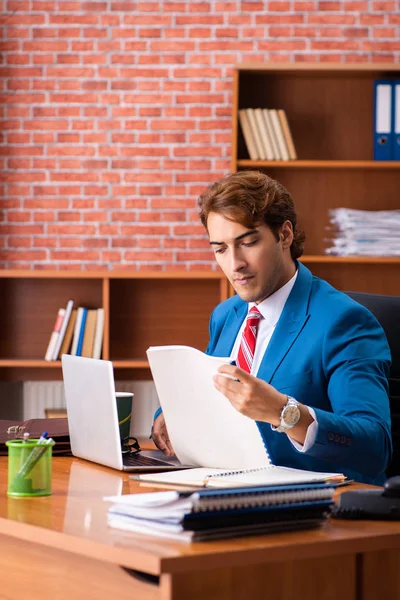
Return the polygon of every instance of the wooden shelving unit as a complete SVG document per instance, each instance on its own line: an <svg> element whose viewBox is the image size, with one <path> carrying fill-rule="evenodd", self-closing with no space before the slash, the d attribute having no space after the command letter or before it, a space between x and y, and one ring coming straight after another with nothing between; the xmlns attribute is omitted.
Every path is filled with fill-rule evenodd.
<svg viewBox="0 0 400 600"><path fill-rule="evenodd" d="M329 209L341 207L370 210L390 210L399 208L400 161L373 161L373 85L375 79L400 79L400 65L388 64L356 64L352 65L330 64L277 64L241 65L235 69L234 80L232 126L232 171L251 169L261 170L279 181L290 191L298 209L300 225L306 233L305 255L301 259L313 272L342 290L400 295L400 257L342 257L325 255L324 251L328 244ZM298 157L297 161L250 161L238 119L239 108L284 108L288 117Z"/></svg>
<svg viewBox="0 0 400 600"><path fill-rule="evenodd" d="M261 168L310 169L377 169L381 170L396 169L400 169L400 162L396 161L352 160L332 160L328 161L324 160L306 160L284 161L255 161L245 159L236 161L237 166L241 168Z"/></svg>
<svg viewBox="0 0 400 600"><path fill-rule="evenodd" d="M150 345L183 344L205 350L208 340L208 320L214 307L229 296L227 280L221 272L129 273L125 272L17 271L0 271L0 380L41 380L61 378L60 361L48 362L43 359L58 308L65 306L68 299L73 299L76 306L103 307L105 311L103 358L111 360L121 379L126 374L130 379L151 377L145 353Z"/></svg>

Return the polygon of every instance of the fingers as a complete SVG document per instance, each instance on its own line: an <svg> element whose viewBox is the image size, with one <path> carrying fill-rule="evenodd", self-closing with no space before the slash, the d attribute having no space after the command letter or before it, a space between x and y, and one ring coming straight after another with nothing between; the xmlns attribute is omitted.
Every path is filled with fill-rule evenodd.
<svg viewBox="0 0 400 600"><path fill-rule="evenodd" d="M214 375L213 378L214 385L216 389L225 395L229 394L238 393L241 386L241 382L237 379L232 379L227 377L223 375Z"/></svg>
<svg viewBox="0 0 400 600"><path fill-rule="evenodd" d="M161 413L153 423L152 432L151 438L155 444L165 455L170 456L174 455L174 453L168 434L163 413Z"/></svg>
<svg viewBox="0 0 400 600"><path fill-rule="evenodd" d="M164 449L164 453L169 456L173 456L174 455L174 451L172 447L172 445L168 437L165 438L166 448L167 448L166 451Z"/></svg>
<svg viewBox="0 0 400 600"><path fill-rule="evenodd" d="M245 382L249 380L252 376L241 368L228 364L224 364L219 367L218 372L222 374L226 375L233 379L237 381Z"/></svg>

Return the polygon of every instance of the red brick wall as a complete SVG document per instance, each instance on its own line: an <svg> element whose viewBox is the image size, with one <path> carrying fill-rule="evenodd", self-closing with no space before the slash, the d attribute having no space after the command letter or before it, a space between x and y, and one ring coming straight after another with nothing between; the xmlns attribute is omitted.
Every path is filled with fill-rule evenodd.
<svg viewBox="0 0 400 600"><path fill-rule="evenodd" d="M231 1L132 1L0 0L1 20L0 162L1 166L0 268L117 269L214 269L207 241L197 216L196 197L206 184L229 171L232 64L243 61L357 61L400 62L400 1Z"/></svg>

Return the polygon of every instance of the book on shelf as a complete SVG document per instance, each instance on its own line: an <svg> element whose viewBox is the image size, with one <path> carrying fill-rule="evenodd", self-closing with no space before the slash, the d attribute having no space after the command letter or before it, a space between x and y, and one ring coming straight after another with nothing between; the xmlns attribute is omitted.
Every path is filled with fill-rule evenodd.
<svg viewBox="0 0 400 600"><path fill-rule="evenodd" d="M277 142L280 156L282 161L289 161L289 154L287 149L285 140L278 115L278 111L275 109L270 109L269 111L271 119L272 124Z"/></svg>
<svg viewBox="0 0 400 600"><path fill-rule="evenodd" d="M254 109L254 114L256 123L259 131L264 154L267 160L274 160L274 154L272 144L270 140L269 133L267 129L263 115L262 108Z"/></svg>
<svg viewBox="0 0 400 600"><path fill-rule="evenodd" d="M324 484L249 487L220 490L203 490L173 491L105 497L104 500L113 503L108 510L108 522L111 527L152 535L177 539L185 541L196 541L210 539L218 539L242 535L259 534L271 532L311 528L322 524L329 514L333 504L334 487Z"/></svg>
<svg viewBox="0 0 400 600"><path fill-rule="evenodd" d="M289 124L285 110L281 109L277 110L280 123L281 127L285 140L290 160L297 160L297 154L295 148L294 143Z"/></svg>
<svg viewBox="0 0 400 600"><path fill-rule="evenodd" d="M88 309L83 307L82 309L82 313L79 332L78 333L78 338L76 352L76 356L82 356L82 351L84 336L85 329L88 310Z"/></svg>
<svg viewBox="0 0 400 600"><path fill-rule="evenodd" d="M243 135L248 152L251 160L258 160L258 155L257 150L250 127L247 114L245 110L241 109L239 112L239 120L242 130Z"/></svg>
<svg viewBox="0 0 400 600"><path fill-rule="evenodd" d="M82 323L82 319L84 311L84 307L78 307L76 317L73 335L73 338L71 348L71 355L77 355L78 344L79 340L80 332Z"/></svg>
<svg viewBox="0 0 400 600"><path fill-rule="evenodd" d="M73 307L68 324L62 344L59 352L58 359L61 359L62 354L68 353L71 347L73 334L76 320L77 309Z"/></svg>
<svg viewBox="0 0 400 600"><path fill-rule="evenodd" d="M92 358L93 354L94 341L96 328L97 309L87 309L85 326L82 344L81 356L85 357Z"/></svg>
<svg viewBox="0 0 400 600"><path fill-rule="evenodd" d="M266 159L262 145L260 133L257 124L254 112L254 109L250 108L245 109L248 119L253 139L254 140L257 152L257 158L262 160Z"/></svg>
<svg viewBox="0 0 400 600"><path fill-rule="evenodd" d="M275 135L274 129L272 125L269 109L265 108L262 111L263 116L266 129L268 133L269 138L271 142L273 158L273 160L279 160L281 159L277 142Z"/></svg>
<svg viewBox="0 0 400 600"><path fill-rule="evenodd" d="M61 307L58 311L56 319L54 325L47 348L45 355L45 361L53 361L53 355L57 342L62 325L65 313L65 309Z"/></svg>
<svg viewBox="0 0 400 600"><path fill-rule="evenodd" d="M104 331L104 308L98 308L97 310L96 327L93 346L93 350L92 357L96 359L100 359L102 352L102 347Z"/></svg>
<svg viewBox="0 0 400 600"><path fill-rule="evenodd" d="M67 330L74 302L73 300L69 300L66 306L64 316L54 349L52 356L52 360L57 360L60 354L61 347Z"/></svg>

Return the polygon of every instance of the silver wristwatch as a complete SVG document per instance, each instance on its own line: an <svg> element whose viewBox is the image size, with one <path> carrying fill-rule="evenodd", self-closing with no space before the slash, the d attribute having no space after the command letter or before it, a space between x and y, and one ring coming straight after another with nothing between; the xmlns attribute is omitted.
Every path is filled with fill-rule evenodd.
<svg viewBox="0 0 400 600"><path fill-rule="evenodd" d="M280 417L280 424L277 428L271 425L272 430L279 432L285 432L290 429L297 424L299 420L301 415L299 406L300 406L299 402L293 397L287 396L287 401L282 409Z"/></svg>

